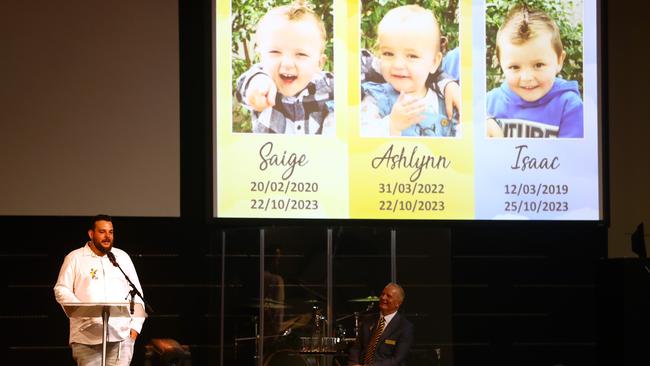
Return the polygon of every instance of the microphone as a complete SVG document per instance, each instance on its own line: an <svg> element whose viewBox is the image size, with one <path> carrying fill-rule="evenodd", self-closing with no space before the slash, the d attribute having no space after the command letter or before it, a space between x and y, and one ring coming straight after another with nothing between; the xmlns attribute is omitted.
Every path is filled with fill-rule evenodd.
<svg viewBox="0 0 650 366"><path fill-rule="evenodd" d="M133 314L134 312L134 298L136 294L141 298L149 312L153 312L153 309L151 307L143 297L136 287L124 271L119 265L116 260L115 255L110 251L106 251L106 255L112 264L120 270L129 284L131 288L129 294L131 298L130 301L130 313Z"/></svg>
<svg viewBox="0 0 650 366"><path fill-rule="evenodd" d="M114 255L111 251L107 251L106 254L111 263L116 267L119 267L119 264L118 264Z"/></svg>

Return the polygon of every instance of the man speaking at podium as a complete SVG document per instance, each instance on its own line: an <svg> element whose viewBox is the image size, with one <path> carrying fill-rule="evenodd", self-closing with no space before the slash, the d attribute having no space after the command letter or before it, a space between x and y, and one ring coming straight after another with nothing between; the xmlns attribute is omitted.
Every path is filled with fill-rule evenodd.
<svg viewBox="0 0 650 366"><path fill-rule="evenodd" d="M121 250L113 247L114 234L112 220L109 215L98 215L93 218L88 234L90 239L84 246L69 253L65 258L54 289L56 299L59 304L78 302L124 302L129 296L131 288L124 275L125 273L141 293L142 291L135 268L128 254ZM79 366L100 366L102 359L102 339L103 327L102 318L83 318L71 317L69 340L73 357ZM109 317L106 355L106 365L128 366L132 358L135 340L140 332L144 322L143 317ZM118 262L124 273L123 274L113 261ZM142 299L136 297L135 301L143 304Z"/></svg>

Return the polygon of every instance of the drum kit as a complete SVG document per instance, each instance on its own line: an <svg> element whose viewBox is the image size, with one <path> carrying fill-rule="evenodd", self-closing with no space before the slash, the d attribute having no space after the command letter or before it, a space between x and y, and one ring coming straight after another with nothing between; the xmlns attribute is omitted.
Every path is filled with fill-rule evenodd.
<svg viewBox="0 0 650 366"><path fill-rule="evenodd" d="M264 359L263 366L310 366L306 358L312 355L343 354L356 338L358 336L361 318L375 310L375 304L380 301L376 295L359 298L354 298L346 301L353 303L366 305L364 310L342 315L335 319L334 336L326 334L327 319L323 314L323 310L320 306L321 301L311 299L304 302L311 305L311 312L297 315L281 321L278 326L272 327L279 330L279 334L270 334L265 330L265 335L259 335L259 317L253 316L254 336L235 338L235 348L237 349L239 342L254 341L255 349L254 359L259 361L259 341L265 342L264 349L270 351ZM266 309L273 310L280 310L290 309L289 305L270 299L265 299L262 306ZM354 334L349 336L342 322L354 318L353 327ZM259 308L260 301L248 304L252 307Z"/></svg>

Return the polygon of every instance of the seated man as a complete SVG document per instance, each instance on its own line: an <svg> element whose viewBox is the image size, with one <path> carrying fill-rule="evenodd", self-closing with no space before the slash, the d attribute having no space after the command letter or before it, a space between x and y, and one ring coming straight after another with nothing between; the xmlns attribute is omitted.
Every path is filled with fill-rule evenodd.
<svg viewBox="0 0 650 366"><path fill-rule="evenodd" d="M370 318L360 325L358 337L350 350L348 358L348 366L370 365L377 366L404 366L414 339L414 329L412 323L397 311L403 302L405 294L403 288L395 283L389 283L383 290L380 296L379 307L380 313Z"/></svg>

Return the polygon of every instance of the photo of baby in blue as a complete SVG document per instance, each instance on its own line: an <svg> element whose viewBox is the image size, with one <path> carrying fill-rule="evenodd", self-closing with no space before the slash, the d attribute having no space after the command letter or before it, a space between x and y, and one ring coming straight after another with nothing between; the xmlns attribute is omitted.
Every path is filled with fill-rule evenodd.
<svg viewBox="0 0 650 366"><path fill-rule="evenodd" d="M458 83L451 75L441 73L443 58L441 50L441 33L439 24L432 10L416 5L404 5L388 10L376 27L376 39L373 51L362 50L361 114L360 129L362 137L373 137L413 136L418 137L455 137L460 127L457 117L457 109L450 117L445 101L445 93L441 91L449 84L455 84L455 98L460 99ZM446 64L458 70L458 51L450 52L450 59ZM371 62L381 76L373 78L368 75L368 66Z"/></svg>

